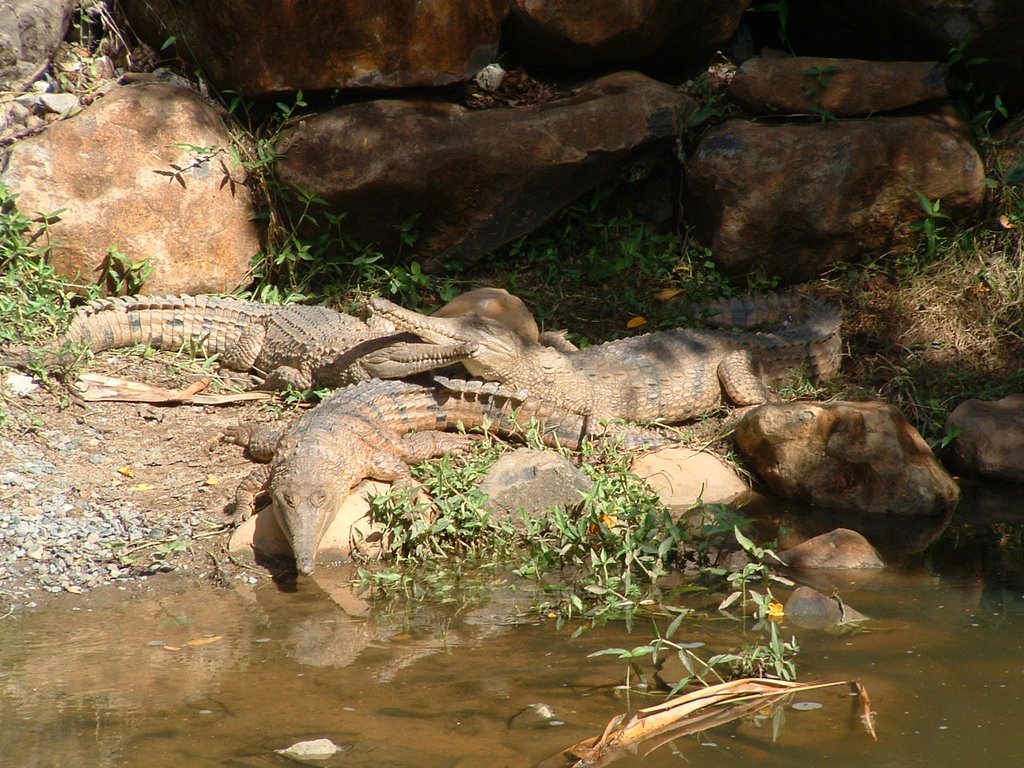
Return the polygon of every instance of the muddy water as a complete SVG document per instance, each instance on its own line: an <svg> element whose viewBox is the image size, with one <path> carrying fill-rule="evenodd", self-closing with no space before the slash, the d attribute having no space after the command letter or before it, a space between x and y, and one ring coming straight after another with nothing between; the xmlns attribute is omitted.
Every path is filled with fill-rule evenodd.
<svg viewBox="0 0 1024 768"><path fill-rule="evenodd" d="M134 590L105 589L0 619L0 766L230 766L258 768L293 764L272 752L299 741L327 737L344 750L315 765L426 768L437 766L531 766L584 737L600 733L611 716L643 701L620 691L625 665L609 657L587 658L595 649L642 644L651 637L647 623L608 626L573 639L571 631L530 617L528 594L505 589L475 607L369 606L347 588L347 572L327 569L289 594L270 584L225 590L162 577ZM626 759L616 765L673 766L941 766L1016 765L1024 756L1024 586L965 565L964 555L981 556L974 537L956 535L930 553L842 594L849 604L872 617L872 632L841 635L783 625L800 642L799 671L802 680L859 678L867 685L877 717L878 742L867 736L845 688L808 693L791 703L822 705L815 709L785 707L776 739L767 719L750 719L672 743L644 759ZM710 618L689 623L682 639L703 641L715 650L729 650L744 639L723 619ZM538 702L554 708L555 722L539 720L528 709Z"/></svg>

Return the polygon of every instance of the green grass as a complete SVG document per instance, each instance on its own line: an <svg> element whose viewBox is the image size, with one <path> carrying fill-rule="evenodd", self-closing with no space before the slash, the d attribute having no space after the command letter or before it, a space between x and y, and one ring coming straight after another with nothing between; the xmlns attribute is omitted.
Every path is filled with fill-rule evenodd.
<svg viewBox="0 0 1024 768"><path fill-rule="evenodd" d="M17 344L37 344L50 339L66 326L73 312L73 306L83 291L87 295L95 295L94 289L72 284L57 274L49 262L49 226L59 218L60 211L33 220L16 211L16 196L0 184L0 345Z"/></svg>

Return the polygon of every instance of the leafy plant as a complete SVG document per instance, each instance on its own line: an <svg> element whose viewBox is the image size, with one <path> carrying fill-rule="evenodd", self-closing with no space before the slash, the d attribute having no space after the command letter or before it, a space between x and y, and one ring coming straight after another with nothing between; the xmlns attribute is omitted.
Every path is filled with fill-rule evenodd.
<svg viewBox="0 0 1024 768"><path fill-rule="evenodd" d="M107 294L116 296L137 294L143 287L145 283L153 274L153 268L149 259L134 261L116 248L112 246L101 264L99 282Z"/></svg>
<svg viewBox="0 0 1024 768"><path fill-rule="evenodd" d="M49 228L60 219L61 210L32 219L18 210L16 204L17 196L0 184L0 342L32 343L51 338L64 327L73 311L73 304L81 292L88 297L98 297L97 289L93 286L73 285L56 272L48 260L50 249Z"/></svg>
<svg viewBox="0 0 1024 768"><path fill-rule="evenodd" d="M946 84L959 110L969 122L975 135L979 137L987 137L990 133L991 122L998 116L1004 119L1008 118L1008 112L999 95L995 95L990 101L988 95L978 89L974 72L980 66L987 63L987 58L970 56L968 52L975 34L973 29L967 32L956 45L950 48L947 59L947 73Z"/></svg>
<svg viewBox="0 0 1024 768"><path fill-rule="evenodd" d="M796 55L793 47L789 38L789 8L786 0L779 0L776 2L758 2L751 5L747 12L757 13L762 12L776 14L778 22L776 33L779 41L791 55Z"/></svg>
<svg viewBox="0 0 1024 768"><path fill-rule="evenodd" d="M924 218L911 224L911 229L924 234L927 257L932 257L936 254L946 223L950 221L950 216L941 210L941 201L937 199L932 201L922 192L915 190L922 210L925 214Z"/></svg>
<svg viewBox="0 0 1024 768"><path fill-rule="evenodd" d="M828 88L830 76L841 72L840 68L836 66L817 66L806 69L803 73L811 82L804 90L804 95L815 100L812 109L821 118L822 122L837 121L836 115L830 111L823 108L821 104L821 94Z"/></svg>

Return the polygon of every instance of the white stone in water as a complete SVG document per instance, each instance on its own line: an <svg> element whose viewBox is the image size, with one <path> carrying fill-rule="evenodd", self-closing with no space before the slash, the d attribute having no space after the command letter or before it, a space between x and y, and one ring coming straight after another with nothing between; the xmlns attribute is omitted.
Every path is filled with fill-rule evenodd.
<svg viewBox="0 0 1024 768"><path fill-rule="evenodd" d="M323 759L332 756L341 749L329 739L325 738L298 742L287 748L275 750L277 754L294 759Z"/></svg>
<svg viewBox="0 0 1024 768"><path fill-rule="evenodd" d="M812 701L799 701L792 704L792 709L800 711L809 711L819 709L823 706L821 703Z"/></svg>

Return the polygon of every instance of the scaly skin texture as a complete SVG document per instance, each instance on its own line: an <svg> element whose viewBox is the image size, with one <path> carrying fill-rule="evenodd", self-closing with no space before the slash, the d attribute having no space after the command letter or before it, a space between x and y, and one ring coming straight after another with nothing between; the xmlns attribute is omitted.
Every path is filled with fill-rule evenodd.
<svg viewBox="0 0 1024 768"><path fill-rule="evenodd" d="M841 316L837 307L791 295L774 295L725 301L710 309L716 312L709 323L748 328L771 322L778 328L772 332L740 332L679 329L657 332L574 351L561 350L513 333L487 317L470 312L454 317L425 316L402 308L384 299L372 299L370 312L384 322L450 349L456 343L470 346L470 354L461 362L471 374L541 399L559 407L597 419L680 422L712 412L726 401L742 406L764 403L773 397L764 381L792 378L802 371L818 382L838 371L841 343L839 332ZM389 354L387 349L368 355L378 363Z"/></svg>
<svg viewBox="0 0 1024 768"><path fill-rule="evenodd" d="M102 299L82 308L55 347L58 351L34 356L30 351L0 360L0 364L23 365L33 361L50 367L73 358L67 350L87 348L95 352L141 344L167 350L185 349L208 356L216 354L223 368L257 374L264 389L339 387L376 377L393 378L408 376L452 363L467 353L457 344L449 348L423 343L402 343L403 336L390 334L387 326L373 327L354 317L320 306L296 305L280 306L212 296L140 296ZM468 292L449 305L451 313L478 312L519 328L532 319L526 308L491 306L486 296ZM362 359L365 354L398 343L376 368Z"/></svg>
<svg viewBox="0 0 1024 768"><path fill-rule="evenodd" d="M408 464L462 448L474 438L464 434L448 434L446 430L478 428L501 434L520 434L533 421L546 443L576 449L587 433L587 419L508 392L493 384L454 381L437 377L426 386L402 381L372 381L337 391L317 407L304 413L290 427L279 431L260 425L242 425L226 433L228 439L247 447L252 458L270 462L260 466L241 483L236 494L235 518L238 523L253 514L258 496L268 495L275 518L291 545L299 572L309 575L314 570L316 549L342 502L362 479L369 478L387 482L412 483ZM666 442L660 435L640 430L625 430L614 433L628 444L647 447Z"/></svg>

